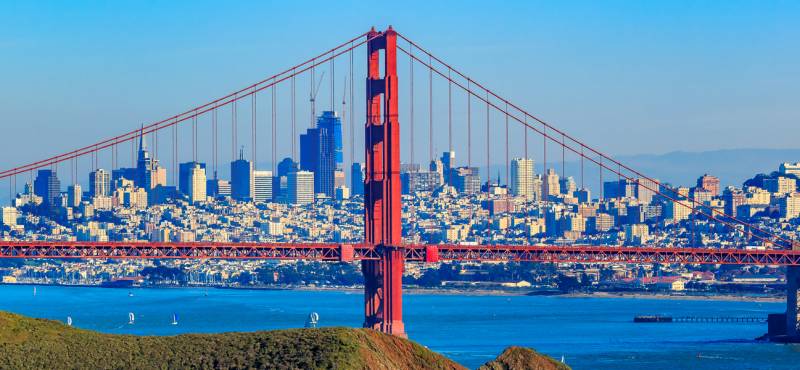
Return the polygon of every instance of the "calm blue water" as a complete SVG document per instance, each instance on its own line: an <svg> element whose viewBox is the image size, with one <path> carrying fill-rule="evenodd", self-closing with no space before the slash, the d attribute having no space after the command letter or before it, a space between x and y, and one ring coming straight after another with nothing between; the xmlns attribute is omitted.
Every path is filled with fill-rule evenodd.
<svg viewBox="0 0 800 370"><path fill-rule="evenodd" d="M782 303L665 300L643 299L477 296L406 294L405 299L405 320L410 338L473 369L493 358L507 345L529 346L557 358L563 356L574 369L797 369L800 365L800 346L758 343L751 340L767 331L764 324L632 324L632 317L637 314L760 316L785 310ZM208 289L181 289L134 289L132 298L125 289L38 286L35 298L31 286L0 285L0 309L35 317L62 320L71 314L75 326L109 333L151 335L170 335L182 333L248 331L301 327L309 311L319 312L323 326L360 326L362 318L362 295L357 293L329 292ZM136 325L127 325L128 312L136 313ZM179 315L179 326L169 325L173 311Z"/></svg>

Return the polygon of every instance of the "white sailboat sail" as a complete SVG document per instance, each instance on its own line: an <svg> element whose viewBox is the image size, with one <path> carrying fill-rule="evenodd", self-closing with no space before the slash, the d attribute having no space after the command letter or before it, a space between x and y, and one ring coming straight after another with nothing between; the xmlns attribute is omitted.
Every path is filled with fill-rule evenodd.
<svg viewBox="0 0 800 370"><path fill-rule="evenodd" d="M133 312L129 312L128 318L129 316L129 323L127 324L133 325L135 321L135 316Z"/></svg>

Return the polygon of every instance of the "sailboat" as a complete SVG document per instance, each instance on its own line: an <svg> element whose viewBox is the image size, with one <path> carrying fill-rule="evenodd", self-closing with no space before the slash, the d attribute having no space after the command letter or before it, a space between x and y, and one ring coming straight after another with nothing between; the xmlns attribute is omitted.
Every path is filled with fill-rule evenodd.
<svg viewBox="0 0 800 370"><path fill-rule="evenodd" d="M34 285L33 290L33 296L36 296L37 294L37 289Z"/></svg>
<svg viewBox="0 0 800 370"><path fill-rule="evenodd" d="M133 312L129 312L128 317L129 317L129 321L128 323L129 325L133 325L135 321L135 317Z"/></svg>
<svg viewBox="0 0 800 370"><path fill-rule="evenodd" d="M72 326L72 320L71 316L67 316L67 318L66 322L67 326Z"/></svg>
<svg viewBox="0 0 800 370"><path fill-rule="evenodd" d="M561 363L565 363L565 358L563 354L561 357Z"/></svg>
<svg viewBox="0 0 800 370"><path fill-rule="evenodd" d="M176 313L173 313L171 325L178 325L178 317Z"/></svg>

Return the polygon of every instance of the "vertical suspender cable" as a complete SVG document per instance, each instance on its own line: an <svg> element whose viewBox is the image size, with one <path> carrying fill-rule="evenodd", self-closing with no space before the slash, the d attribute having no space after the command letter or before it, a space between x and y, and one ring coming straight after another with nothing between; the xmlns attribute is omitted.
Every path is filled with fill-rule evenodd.
<svg viewBox="0 0 800 370"><path fill-rule="evenodd" d="M253 168L255 169L258 167L257 164L257 95L255 86L253 92L251 96L251 159Z"/></svg>
<svg viewBox="0 0 800 370"><path fill-rule="evenodd" d="M562 140L561 144L562 148L562 179L564 179L566 178L565 171L565 136L562 132ZM563 193L563 188L562 191Z"/></svg>
<svg viewBox="0 0 800 370"><path fill-rule="evenodd" d="M238 127L237 118L237 97L235 94L231 103L231 134L232 132L231 141L232 142L231 149L231 154L232 158L231 161L235 161L237 158L236 153L238 145L238 138L237 125Z"/></svg>
<svg viewBox="0 0 800 370"><path fill-rule="evenodd" d="M489 128L490 120L490 107L488 90L486 90L486 147L487 151L486 155L487 161L487 192L488 194L491 176L490 161L490 126Z"/></svg>
<svg viewBox="0 0 800 370"><path fill-rule="evenodd" d="M172 165L173 181L173 185L178 185L178 180L177 176L178 172L178 147L177 142L178 144L177 131L177 117L175 122L172 126Z"/></svg>
<svg viewBox="0 0 800 370"><path fill-rule="evenodd" d="M432 58L430 54L429 55L429 110L429 162L433 161L433 143L434 139L433 130L433 88L432 83L433 79Z"/></svg>
<svg viewBox="0 0 800 370"><path fill-rule="evenodd" d="M410 163L413 165L415 162L415 155L415 145L414 141L415 137L415 127L414 100L414 67L413 50L413 46L411 43L409 46L411 58L409 60L409 66L410 80L409 84L410 94L409 102L410 116Z"/></svg>
<svg viewBox="0 0 800 370"><path fill-rule="evenodd" d="M467 151L468 167L471 167L471 89L470 85L471 81L468 77L467 82L467 134L468 132L467 143L468 149Z"/></svg>
<svg viewBox="0 0 800 370"><path fill-rule="evenodd" d="M506 101L505 108L505 156L506 178L506 183L507 191L510 186L510 172L509 149L509 119L508 108L508 104Z"/></svg>
<svg viewBox="0 0 800 370"><path fill-rule="evenodd" d="M354 94L354 71L353 48L353 44L351 41L351 47L349 51L349 69L350 107L350 139L351 149L350 153L351 161L351 169L354 162L355 164L355 116L354 111L355 107Z"/></svg>
<svg viewBox="0 0 800 370"><path fill-rule="evenodd" d="M290 140L291 144L291 155L292 161L296 161L296 149L295 144L296 140L296 97L295 74L296 72L294 68L292 72L291 83L291 136Z"/></svg>
<svg viewBox="0 0 800 370"><path fill-rule="evenodd" d="M548 195L550 191L547 174L548 173L547 168L547 135L546 130L547 132L547 126L543 126L542 134L543 140L543 184L544 194L541 195L546 201L549 197Z"/></svg>
<svg viewBox="0 0 800 370"><path fill-rule="evenodd" d="M218 113L216 105L212 112L212 147L213 157L212 162L214 178L216 179L217 175L218 167Z"/></svg>
<svg viewBox="0 0 800 370"><path fill-rule="evenodd" d="M198 112L196 110L192 116L191 133L191 142L192 160L193 162L197 162L197 154L196 156L197 151L196 138L197 117L196 113Z"/></svg>
<svg viewBox="0 0 800 370"><path fill-rule="evenodd" d="M585 189L584 180L584 146L585 145L581 144L581 159L580 157L581 163L581 175L580 173L581 179L581 189L583 190Z"/></svg>
<svg viewBox="0 0 800 370"><path fill-rule="evenodd" d="M276 86L275 81L273 81L272 90L272 121L271 119L272 133L271 137L272 139L271 143L272 149L271 154L272 170L273 176L277 175L276 171L277 155L277 121L277 103Z"/></svg>
<svg viewBox="0 0 800 370"><path fill-rule="evenodd" d="M448 66L448 158L453 150L452 135L452 89L451 70ZM448 167L447 180L447 184L450 185L451 183L451 172ZM451 162L449 165L450 166L454 165Z"/></svg>

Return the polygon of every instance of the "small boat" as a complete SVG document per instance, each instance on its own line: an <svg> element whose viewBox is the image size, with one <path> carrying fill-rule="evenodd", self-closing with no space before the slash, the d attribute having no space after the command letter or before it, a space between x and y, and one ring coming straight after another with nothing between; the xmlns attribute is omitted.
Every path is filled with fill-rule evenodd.
<svg viewBox="0 0 800 370"><path fill-rule="evenodd" d="M33 290L33 296L36 296L37 294L37 289L34 285Z"/></svg>
<svg viewBox="0 0 800 370"><path fill-rule="evenodd" d="M133 293L129 291L128 294L129 297L133 297L135 295Z"/></svg>
<svg viewBox="0 0 800 370"><path fill-rule="evenodd" d="M66 322L67 326L72 326L72 321L73 323L71 316L67 316Z"/></svg>
<svg viewBox="0 0 800 370"><path fill-rule="evenodd" d="M135 316L133 312L129 312L128 317L129 317L129 321L128 323L129 325L133 325L135 321Z"/></svg>
<svg viewBox="0 0 800 370"><path fill-rule="evenodd" d="M565 363L565 358L563 354L561 357L561 363Z"/></svg>
<svg viewBox="0 0 800 370"><path fill-rule="evenodd" d="M178 317L176 313L173 313L171 325L178 325Z"/></svg>
<svg viewBox="0 0 800 370"><path fill-rule="evenodd" d="M308 317L305 323L305 327L308 328L316 328L319 321L319 314L315 312L312 312Z"/></svg>

